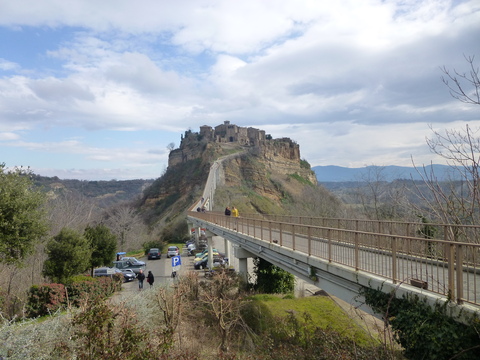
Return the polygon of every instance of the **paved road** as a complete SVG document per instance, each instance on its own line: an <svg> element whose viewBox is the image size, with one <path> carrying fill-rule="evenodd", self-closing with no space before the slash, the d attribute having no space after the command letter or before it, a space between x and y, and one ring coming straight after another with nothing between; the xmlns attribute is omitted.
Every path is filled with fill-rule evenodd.
<svg viewBox="0 0 480 360"><path fill-rule="evenodd" d="M148 271L152 271L155 280L153 286L166 285L173 281L171 277L172 269L172 259L162 255L162 259L148 260L146 256L138 259L146 262L146 266L145 275L147 275ZM185 255L181 255L181 260L182 264L179 269L180 274L181 272L193 270L193 257L189 257ZM134 281L123 284L123 289L122 293L134 291L139 291L138 286L138 281L134 279ZM144 284L145 289L149 287L149 285L145 279Z"/></svg>

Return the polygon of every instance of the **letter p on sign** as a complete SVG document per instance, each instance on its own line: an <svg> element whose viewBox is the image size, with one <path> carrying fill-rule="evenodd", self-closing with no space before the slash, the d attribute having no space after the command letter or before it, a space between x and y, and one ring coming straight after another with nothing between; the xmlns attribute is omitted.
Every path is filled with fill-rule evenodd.
<svg viewBox="0 0 480 360"><path fill-rule="evenodd" d="M174 256L170 259L172 259L172 267L180 266L181 264L181 256Z"/></svg>

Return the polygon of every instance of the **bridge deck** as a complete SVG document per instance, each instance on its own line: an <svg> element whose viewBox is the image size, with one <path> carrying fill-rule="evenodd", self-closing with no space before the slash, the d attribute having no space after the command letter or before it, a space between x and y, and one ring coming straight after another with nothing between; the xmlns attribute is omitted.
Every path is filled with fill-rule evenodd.
<svg viewBox="0 0 480 360"><path fill-rule="evenodd" d="M190 216L262 241L271 244L313 257L323 259L331 263L348 267L355 271L360 271L390 280L395 284L407 284L422 288L423 290L454 299L458 304L467 303L480 306L480 275L478 257L480 253L480 244L414 237L409 234L392 234L391 230L380 232L365 231L365 226L360 230L319 225L314 225L311 217L308 224L262 219L257 215L253 216L232 217L214 212L200 213L191 211ZM406 227L401 228L411 230L412 226ZM322 219L317 219L317 223L322 223Z"/></svg>

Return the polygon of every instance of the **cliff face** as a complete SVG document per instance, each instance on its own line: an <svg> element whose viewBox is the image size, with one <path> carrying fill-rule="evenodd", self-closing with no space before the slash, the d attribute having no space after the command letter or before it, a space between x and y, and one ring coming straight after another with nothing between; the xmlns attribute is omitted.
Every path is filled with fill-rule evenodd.
<svg viewBox="0 0 480 360"><path fill-rule="evenodd" d="M263 163L268 171L274 172L285 175L292 174L297 174L311 182L312 184L317 185L317 180L314 173L306 163L301 161L300 156L300 146L288 138L283 138L266 141L259 146L252 149L252 154L258 157L259 161Z"/></svg>
<svg viewBox="0 0 480 360"><path fill-rule="evenodd" d="M286 146L273 148L270 146L264 148L262 153L245 152L243 155L236 157L224 162L223 171L223 183L226 188L247 188L258 196L267 198L280 207L288 194L301 193L305 186L317 187L317 183L316 176L310 168L302 168L300 160L287 156L291 153ZM296 179L303 179L303 183L298 182Z"/></svg>

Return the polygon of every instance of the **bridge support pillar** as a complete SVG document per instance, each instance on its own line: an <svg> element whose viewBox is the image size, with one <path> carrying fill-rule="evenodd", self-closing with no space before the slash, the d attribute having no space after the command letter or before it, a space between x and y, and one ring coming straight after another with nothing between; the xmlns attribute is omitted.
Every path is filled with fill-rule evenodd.
<svg viewBox="0 0 480 360"><path fill-rule="evenodd" d="M238 258L239 262L239 267L238 272L245 282L248 282L248 258L253 257L255 257L255 255L248 251L240 247L235 247L234 250L235 257Z"/></svg>
<svg viewBox="0 0 480 360"><path fill-rule="evenodd" d="M187 222L187 234L189 239L191 239L192 235L191 229L195 228L194 227L194 224L190 222Z"/></svg>
<svg viewBox="0 0 480 360"><path fill-rule="evenodd" d="M213 236L212 236L209 234L208 233L207 239L208 257L208 269L212 270L213 266Z"/></svg>
<svg viewBox="0 0 480 360"><path fill-rule="evenodd" d="M225 255L228 260L228 265L230 266L232 264L231 257L231 245L229 241L225 238L224 239L224 245Z"/></svg>
<svg viewBox="0 0 480 360"><path fill-rule="evenodd" d="M247 258L241 258L243 259L239 259L239 273L241 277L245 282L246 284L248 281L248 265Z"/></svg>
<svg viewBox="0 0 480 360"><path fill-rule="evenodd" d="M194 233L195 239L195 244L196 248L199 248L200 243L199 239L200 241L200 233L201 229L198 225L194 230L195 230L195 235Z"/></svg>

